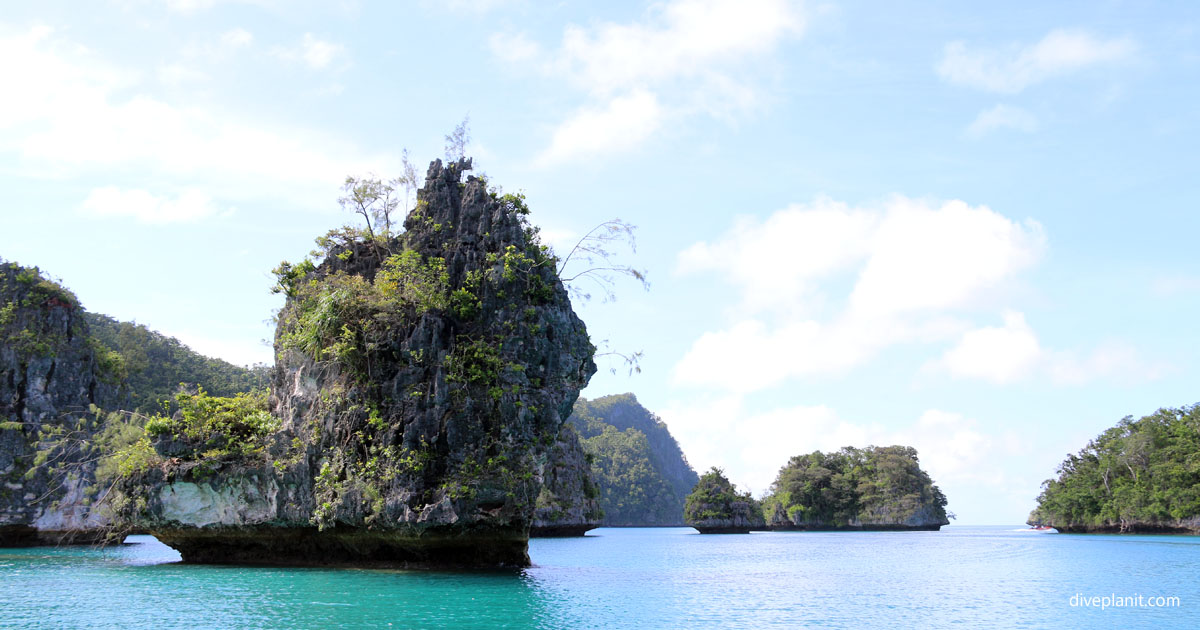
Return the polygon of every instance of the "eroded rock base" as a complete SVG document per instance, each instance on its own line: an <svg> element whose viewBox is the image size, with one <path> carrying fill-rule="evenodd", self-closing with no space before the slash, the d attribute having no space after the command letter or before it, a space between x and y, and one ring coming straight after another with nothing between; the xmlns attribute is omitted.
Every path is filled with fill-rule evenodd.
<svg viewBox="0 0 1200 630"><path fill-rule="evenodd" d="M531 530L530 535L531 538L551 538L574 537L580 537L585 536L586 532L596 528L596 524L586 524L582 525L569 525L546 527L536 527Z"/></svg>
<svg viewBox="0 0 1200 630"><path fill-rule="evenodd" d="M1059 533L1076 534L1149 534L1196 535L1200 534L1200 527L1183 525L1175 526L1168 524L1136 523L1136 524L1097 526L1086 526L1052 525Z"/></svg>
<svg viewBox="0 0 1200 630"><path fill-rule="evenodd" d="M752 528L743 527L708 527L692 525L700 534L749 534ZM761 531L766 528L756 528Z"/></svg>
<svg viewBox="0 0 1200 630"><path fill-rule="evenodd" d="M278 528L261 528L197 529L159 529L150 531L158 540L180 552L183 562L201 564L234 564L300 566L346 566L388 568L467 568L526 567L530 565L525 532L502 530L468 536L424 535L417 537L390 532L380 532L354 529Z"/></svg>
<svg viewBox="0 0 1200 630"><path fill-rule="evenodd" d="M94 545L109 542L109 531L100 529L59 531L49 530L41 530L25 525L11 525L9 526L0 526L0 548L9 548L43 546Z"/></svg>

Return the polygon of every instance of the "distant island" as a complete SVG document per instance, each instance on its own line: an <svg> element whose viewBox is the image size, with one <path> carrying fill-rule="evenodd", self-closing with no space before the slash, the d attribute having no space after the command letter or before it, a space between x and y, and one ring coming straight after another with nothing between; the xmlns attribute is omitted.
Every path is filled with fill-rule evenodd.
<svg viewBox="0 0 1200 630"><path fill-rule="evenodd" d="M730 482L721 469L713 467L701 477L692 492L687 496L684 513L686 524L696 529L702 534L725 533L748 533L752 530L766 529L761 504L747 492L738 492L735 486Z"/></svg>
<svg viewBox="0 0 1200 630"><path fill-rule="evenodd" d="M791 458L781 469L769 492L760 503L747 493L739 492L719 468L714 467L701 478L686 500L685 516L687 523L702 533L745 533L757 530L788 531L936 531L949 523L946 498L920 466L916 449L906 446L870 447L864 448L846 447L831 453L817 451Z"/></svg>
<svg viewBox="0 0 1200 630"><path fill-rule="evenodd" d="M906 446L872 447L862 448L847 447L832 453L815 452L794 457L782 468L762 504L768 527L774 530L936 530L949 523L946 498L920 466L916 449Z"/></svg>
<svg viewBox="0 0 1200 630"><path fill-rule="evenodd" d="M593 400L579 398L563 430L578 438L583 459L581 468L556 463L539 498L539 519L535 522L531 536L581 535L594 527L651 527L684 525L684 498L699 479L663 421L643 406L632 393L600 397ZM563 458L574 457L568 446L561 450Z"/></svg>
<svg viewBox="0 0 1200 630"><path fill-rule="evenodd" d="M1137 420L1127 417L1095 438L1076 454L1068 456L1058 468L1058 478L1047 480L1028 521L1029 525L1053 527L1064 533L1200 533L1200 404L1187 407L1163 409Z"/></svg>

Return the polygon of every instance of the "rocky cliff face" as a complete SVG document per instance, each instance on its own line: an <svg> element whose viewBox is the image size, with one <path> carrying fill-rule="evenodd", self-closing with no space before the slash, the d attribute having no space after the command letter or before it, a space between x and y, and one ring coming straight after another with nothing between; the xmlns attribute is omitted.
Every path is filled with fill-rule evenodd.
<svg viewBox="0 0 1200 630"><path fill-rule="evenodd" d="M1033 526L1048 526L1057 529L1060 533L1083 534L1177 534L1200 535L1200 517L1191 517L1187 518L1139 521L1129 520L1095 524L1085 524L1051 520L1044 520L1032 514L1026 524Z"/></svg>
<svg viewBox="0 0 1200 630"><path fill-rule="evenodd" d="M599 492L591 478L590 464L573 426L568 423L563 425L557 440L548 456L548 463L543 469L541 490L537 498L535 516L530 536L545 537L582 536L586 531L599 527L603 514L597 499Z"/></svg>
<svg viewBox="0 0 1200 630"><path fill-rule="evenodd" d="M940 527L950 523L943 510L934 505L919 505L914 509L882 514L865 515L844 521L837 521L818 518L789 517L777 504L768 508L766 514L768 529L782 531L939 531Z"/></svg>
<svg viewBox="0 0 1200 630"><path fill-rule="evenodd" d="M245 409L215 432L202 415L165 422L154 441L155 455L121 483L121 513L129 526L146 529L181 552L185 561L487 566L527 565L527 538L549 454L580 390L594 372L593 347L555 272L554 262L523 218L528 211L521 196L492 193L482 179L463 176L471 162L444 164L434 161L403 234L390 238L344 231L322 239L323 262L280 266L280 288L289 298L280 314L269 416Z"/></svg>
<svg viewBox="0 0 1200 630"><path fill-rule="evenodd" d="M734 486L724 475L722 471L715 467L702 476L694 489L687 497L684 512L685 523L704 534L750 533L748 531L766 529L761 505L747 493L739 493Z"/></svg>
<svg viewBox="0 0 1200 630"><path fill-rule="evenodd" d="M99 429L96 407L115 408L120 398L120 367L111 363L113 357L92 341L76 297L32 268L24 268L12 263L0 263L0 546L91 542L104 536L107 519L91 505L98 498L95 483L96 458L92 454L92 438Z"/></svg>

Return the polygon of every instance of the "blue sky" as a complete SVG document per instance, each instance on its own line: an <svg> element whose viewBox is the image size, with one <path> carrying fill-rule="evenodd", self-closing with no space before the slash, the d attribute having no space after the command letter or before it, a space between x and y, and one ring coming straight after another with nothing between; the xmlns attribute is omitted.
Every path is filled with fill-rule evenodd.
<svg viewBox="0 0 1200 630"><path fill-rule="evenodd" d="M442 153L444 135L469 113L477 168L508 189L526 191L535 221L560 250L600 221L618 217L638 226L638 250L624 259L650 273L651 289L621 283L616 301L576 304L593 335L621 351L643 350L642 374L600 372L584 395L631 392L666 420L695 467L723 466L735 481L761 494L790 455L848 445L912 443L964 524L1021 523L1062 457L1122 417L1200 401L1195 351L1200 345L1200 263L1195 253L1200 108L1200 9L1184 3L893 3L688 0L596 3L507 0L391 3L252 0L116 0L90 3L42 2L10 6L0 22L0 187L0 256L46 269L75 291L88 309L143 323L237 364L270 360L271 267L306 254L314 237L353 218L337 207L338 185L347 174L396 175L404 147L421 166Z"/></svg>

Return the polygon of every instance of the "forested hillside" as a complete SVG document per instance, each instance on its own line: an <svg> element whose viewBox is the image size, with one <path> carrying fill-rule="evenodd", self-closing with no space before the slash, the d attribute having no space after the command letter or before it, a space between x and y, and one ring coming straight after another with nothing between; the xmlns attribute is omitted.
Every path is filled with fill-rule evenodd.
<svg viewBox="0 0 1200 630"><path fill-rule="evenodd" d="M199 386L214 396L232 396L237 393L268 386L270 367L260 364L250 368L237 366L220 359L203 356L176 339L151 330L140 324L119 321L106 315L94 313L85 313L92 335L105 346L119 353L123 359L127 378L131 410L146 412L159 410L161 401L172 402L182 382L192 387Z"/></svg>
<svg viewBox="0 0 1200 630"><path fill-rule="evenodd" d="M1163 409L1137 420L1127 417L1092 441L1077 454L1071 455L1059 466L1057 479L1048 479L1028 522L1037 525L1047 525L1069 532L1200 532L1200 404L1176 409Z"/></svg>
<svg viewBox="0 0 1200 630"><path fill-rule="evenodd" d="M580 398L569 421L577 428L585 452L591 457L593 478L600 493L599 500L605 515L602 524L612 526L653 526L682 525L684 500L699 479L664 422L640 404L634 394L609 395L591 401Z"/></svg>

